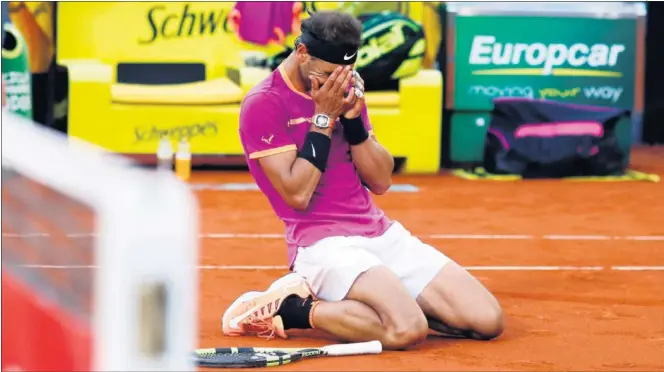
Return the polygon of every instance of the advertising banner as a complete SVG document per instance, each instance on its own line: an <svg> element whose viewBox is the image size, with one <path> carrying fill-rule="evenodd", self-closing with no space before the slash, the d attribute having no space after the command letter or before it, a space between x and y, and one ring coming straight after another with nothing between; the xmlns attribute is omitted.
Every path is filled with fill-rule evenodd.
<svg viewBox="0 0 664 372"><path fill-rule="evenodd" d="M47 72L54 58L53 27L53 10L56 5L52 2L33 2L13 1L9 3L9 15L13 24L19 31L23 37L27 46L30 67L30 71L34 74L41 74Z"/></svg>
<svg viewBox="0 0 664 372"><path fill-rule="evenodd" d="M29 62L28 49L24 37L16 27L10 23L6 23L2 26L5 32L5 42L2 48L2 80L4 99L3 107L6 107L10 111L31 119L33 118L32 97L32 81L29 66Z"/></svg>
<svg viewBox="0 0 664 372"><path fill-rule="evenodd" d="M587 104L619 107L631 109L634 104L635 63L636 57L636 19L609 19L565 17L508 16L490 15L460 16L456 17L456 36L453 108L457 110L489 110L493 107L492 100L497 97L524 97Z"/></svg>

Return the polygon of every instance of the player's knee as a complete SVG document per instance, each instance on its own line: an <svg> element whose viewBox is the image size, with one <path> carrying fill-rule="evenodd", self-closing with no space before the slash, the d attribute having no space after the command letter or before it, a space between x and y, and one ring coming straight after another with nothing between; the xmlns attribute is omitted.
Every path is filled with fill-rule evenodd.
<svg viewBox="0 0 664 372"><path fill-rule="evenodd" d="M491 340L501 335L504 330L504 316L500 306L487 306L476 314L476 317L473 328L475 337L480 340Z"/></svg>
<svg viewBox="0 0 664 372"><path fill-rule="evenodd" d="M428 332L428 326L425 315L423 313L418 316L407 318L386 327L383 345L386 349L395 350L403 350L418 344L426 339Z"/></svg>

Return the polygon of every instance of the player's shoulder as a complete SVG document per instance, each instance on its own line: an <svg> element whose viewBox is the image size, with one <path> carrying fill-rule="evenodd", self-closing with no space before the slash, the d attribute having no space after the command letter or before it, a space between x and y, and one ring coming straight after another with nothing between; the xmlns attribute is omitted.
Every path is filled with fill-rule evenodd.
<svg viewBox="0 0 664 372"><path fill-rule="evenodd" d="M251 89L242 100L240 114L240 129L244 131L248 131L257 130L256 126L263 127L271 124L276 125L287 122L289 114L280 82L277 74L273 73Z"/></svg>
<svg viewBox="0 0 664 372"><path fill-rule="evenodd" d="M287 87L280 75L278 70L275 70L268 76L249 90L243 99L241 105L244 106L252 106L255 104L264 104L283 103L284 90L288 88Z"/></svg>
<svg viewBox="0 0 664 372"><path fill-rule="evenodd" d="M241 111L244 113L256 111L261 111L272 110L277 108L286 109L283 91L278 81L275 81L275 74L273 73L248 91L241 103Z"/></svg>

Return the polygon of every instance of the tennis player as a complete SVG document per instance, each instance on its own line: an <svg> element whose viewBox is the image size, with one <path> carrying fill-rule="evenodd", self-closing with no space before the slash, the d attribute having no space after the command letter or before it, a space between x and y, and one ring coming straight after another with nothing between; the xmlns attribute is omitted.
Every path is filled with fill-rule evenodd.
<svg viewBox="0 0 664 372"><path fill-rule="evenodd" d="M500 335L503 330L503 315L498 302L482 284L461 267L436 249L420 241L398 222L390 219L373 202L369 193L383 195L391 185L393 158L374 136L364 100L363 81L353 69L361 42L362 24L350 15L338 12L317 12L303 22L294 52L267 78L247 94L241 107L239 132L252 176L285 226L291 273L275 282L264 292L249 292L237 299L224 314L222 324L224 335L286 336L289 329L321 329L347 342L380 340L386 349L405 349L425 339L430 329L450 335L487 340Z"/></svg>

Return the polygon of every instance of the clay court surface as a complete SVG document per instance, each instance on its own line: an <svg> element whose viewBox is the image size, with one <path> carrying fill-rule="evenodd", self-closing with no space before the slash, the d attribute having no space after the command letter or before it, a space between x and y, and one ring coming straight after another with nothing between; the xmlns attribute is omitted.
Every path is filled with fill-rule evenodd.
<svg viewBox="0 0 664 372"><path fill-rule="evenodd" d="M472 271L499 298L506 315L506 332L497 340L486 342L447 339L432 337L415 349L403 352L385 352L381 355L309 360L277 368L281 370L333 371L368 371L553 370L664 371L664 183L531 181L521 182L467 181L445 175L435 176L395 176L394 184L411 184L421 189L416 193L391 192L375 199L391 218L399 221L417 235ZM336 342L321 333L303 332L286 340L248 337L230 338L221 334L220 318L227 306L243 292L264 289L286 272L286 251L282 224L274 215L265 197L259 191L198 191L201 211L200 347L243 346L317 346ZM633 169L664 175L664 149L636 149L632 156ZM193 183L253 182L249 173L215 173L196 173Z"/></svg>

